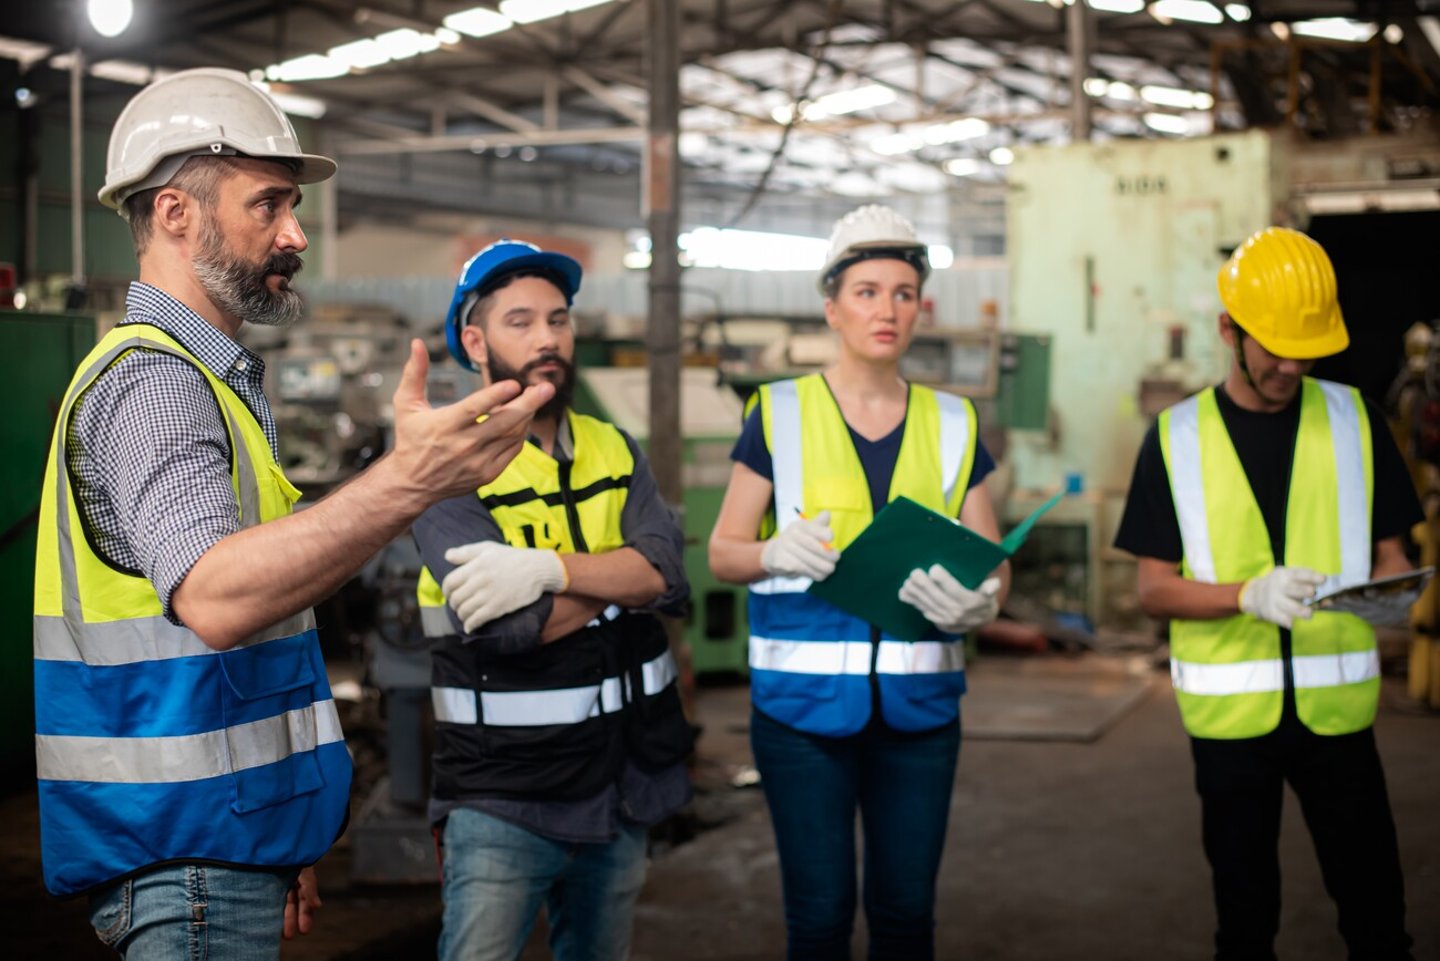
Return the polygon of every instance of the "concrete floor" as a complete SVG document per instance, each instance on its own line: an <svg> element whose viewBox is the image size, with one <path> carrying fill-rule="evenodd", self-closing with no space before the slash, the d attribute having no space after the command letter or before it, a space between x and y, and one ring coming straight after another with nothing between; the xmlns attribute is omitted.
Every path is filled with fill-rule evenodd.
<svg viewBox="0 0 1440 961"><path fill-rule="evenodd" d="M1212 910L1187 746L1166 676L1127 659L1092 657L984 658L972 668L962 752L941 876L937 934L938 958L976 961L1200 961L1210 956ZM637 914L633 961L745 961L783 957L783 934L777 866L761 792L730 783L748 764L746 688L702 687L695 710L704 731L694 775L701 792L687 825L699 833L679 844L660 843ZM1377 730L1402 847L1416 959L1440 961L1440 781L1434 773L1440 750L1440 714L1418 711L1405 699L1403 681L1387 678ZM438 891L430 886L378 888L349 885L344 841L320 864L325 908L314 933L284 948L285 961L416 959L431 955L438 926ZM83 903L50 899L39 883L33 791L0 800L0 873L13 957L78 960L111 957L89 933ZM1285 892L1279 955L1292 961L1342 961L1344 953L1297 806L1288 798L1281 844ZM1042 730L1068 721L1053 717L1027 732L1025 724L1068 698L1072 731L1104 729L1094 740L1058 739ZM1108 727L1083 714L1086 705L1108 698ZM523 958L548 958L539 931ZM863 919L857 919L856 958L864 957Z"/></svg>

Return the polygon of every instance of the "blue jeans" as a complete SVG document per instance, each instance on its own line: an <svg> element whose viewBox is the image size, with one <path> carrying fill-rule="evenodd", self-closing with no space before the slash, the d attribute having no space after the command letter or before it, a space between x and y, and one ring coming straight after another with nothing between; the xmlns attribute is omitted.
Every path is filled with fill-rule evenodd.
<svg viewBox="0 0 1440 961"><path fill-rule="evenodd" d="M868 956L871 960L922 961L933 958L935 884L945 836L960 741L959 720L933 731L906 733L875 726L851 737L833 738L803 733L757 712L752 713L751 742L776 835L784 896L789 960L847 961L856 904L855 816L859 809L864 845L863 900L870 937Z"/></svg>
<svg viewBox="0 0 1440 961"><path fill-rule="evenodd" d="M278 871L244 870L204 864L166 865L98 890L89 897L92 925L101 940L124 956L144 961L274 961L279 960L286 896L299 872L293 869Z"/></svg>
<svg viewBox="0 0 1440 961"><path fill-rule="evenodd" d="M603 844L577 844L552 840L476 810L462 808L449 813L443 833L443 913L439 952L440 961L512 961L520 956L543 904L547 908L550 946L556 961L620 961L628 956L634 907L646 875L647 828L625 824L616 840Z"/></svg>

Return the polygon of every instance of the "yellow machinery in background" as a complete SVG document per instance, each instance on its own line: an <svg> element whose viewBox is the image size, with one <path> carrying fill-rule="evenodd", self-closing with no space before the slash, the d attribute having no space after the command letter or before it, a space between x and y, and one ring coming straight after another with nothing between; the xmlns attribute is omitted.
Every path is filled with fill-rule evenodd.
<svg viewBox="0 0 1440 961"><path fill-rule="evenodd" d="M1411 533L1420 549L1420 565L1440 565L1440 320L1426 324L1415 324L1405 336L1407 363L1386 399L1396 440L1408 466L1426 517ZM1440 579L1432 579L1411 611L1411 640L1408 675L1410 696L1432 708L1440 708Z"/></svg>

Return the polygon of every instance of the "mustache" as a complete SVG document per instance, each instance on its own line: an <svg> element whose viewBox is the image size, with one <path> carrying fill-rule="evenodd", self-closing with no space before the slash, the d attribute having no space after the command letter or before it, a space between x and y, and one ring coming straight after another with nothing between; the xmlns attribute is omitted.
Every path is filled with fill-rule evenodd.
<svg viewBox="0 0 1440 961"><path fill-rule="evenodd" d="M288 281L303 269L303 261L297 254L288 252L280 252L271 255L265 262L261 271L262 275L277 274L283 276Z"/></svg>
<svg viewBox="0 0 1440 961"><path fill-rule="evenodd" d="M557 365L568 375L572 374L574 369L573 364L565 359L557 353L552 352L542 354L522 367L519 372L519 378L523 384L525 377L540 366L549 363L553 363Z"/></svg>

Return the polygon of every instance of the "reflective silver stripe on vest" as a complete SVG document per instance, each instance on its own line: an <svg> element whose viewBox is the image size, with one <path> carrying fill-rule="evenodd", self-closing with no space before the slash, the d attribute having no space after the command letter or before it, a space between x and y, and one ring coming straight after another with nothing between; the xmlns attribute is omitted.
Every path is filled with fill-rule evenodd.
<svg viewBox="0 0 1440 961"><path fill-rule="evenodd" d="M1171 661L1172 680L1176 689L1189 694L1220 696L1274 692L1284 690L1283 662L1279 659L1220 664ZM1296 689L1326 688L1372 680L1380 676L1379 651L1373 650L1337 654L1297 656L1292 659Z"/></svg>
<svg viewBox="0 0 1440 961"><path fill-rule="evenodd" d="M61 618L37 615L34 619L34 656L36 660L84 662L93 666L115 666L175 658L220 653L208 646L189 629L176 625L162 616L145 617L108 622L92 622L81 625L89 649L82 655L76 644L73 629ZM306 609L260 632L237 645L237 649L302 634L316 627L313 610Z"/></svg>
<svg viewBox="0 0 1440 961"><path fill-rule="evenodd" d="M1360 419L1369 416L1358 403L1354 390L1343 385L1321 380L1317 381L1325 399L1335 455L1338 494L1339 536L1341 570L1338 576L1328 578L1323 590L1360 583L1369 578L1371 569L1370 509L1365 478L1364 448L1361 440Z"/></svg>
<svg viewBox="0 0 1440 961"><path fill-rule="evenodd" d="M201 780L282 761L292 755L312 751L318 746L344 740L333 700L328 699L294 711L221 730L192 735L132 738L37 735L37 776L43 780L109 783L169 783Z"/></svg>
<svg viewBox="0 0 1440 961"><path fill-rule="evenodd" d="M1194 580L1206 583L1217 583L1217 579L1206 515L1198 418L1198 397L1190 397L1171 408L1169 418L1169 451L1168 468L1174 504L1182 538L1184 558Z"/></svg>
<svg viewBox="0 0 1440 961"><path fill-rule="evenodd" d="M481 692L478 699L473 689L452 687L432 687L432 703L437 721L458 724L480 724L482 708L484 724L495 726L545 726L577 723L603 714L619 712L624 706L622 677L608 677L598 685L543 691L500 692ZM645 696L655 696L676 679L678 670L670 652L666 651L640 667Z"/></svg>
<svg viewBox="0 0 1440 961"><path fill-rule="evenodd" d="M772 670L793 673L835 675L869 675L873 648L869 641L812 641L771 639L751 635L749 643L749 663L752 669Z"/></svg>
<svg viewBox="0 0 1440 961"><path fill-rule="evenodd" d="M420 615L422 630L425 636L431 638L441 638L450 636L456 633L446 606L433 607L426 605L420 607Z"/></svg>
<svg viewBox="0 0 1440 961"><path fill-rule="evenodd" d="M939 410L941 480L945 502L949 503L959 479L959 474L967 450L970 444L970 425L965 403L960 397L938 390L934 390Z"/></svg>
<svg viewBox="0 0 1440 961"><path fill-rule="evenodd" d="M965 663L963 642L922 641L910 643L898 641L881 641L876 660L876 674L901 675L914 675L964 671Z"/></svg>
<svg viewBox="0 0 1440 961"><path fill-rule="evenodd" d="M800 519L803 509L803 433L796 381L786 380L770 384L771 410L771 448L776 532ZM748 589L760 594L801 593L808 589L812 581L805 577L784 577L774 576L752 583Z"/></svg>

